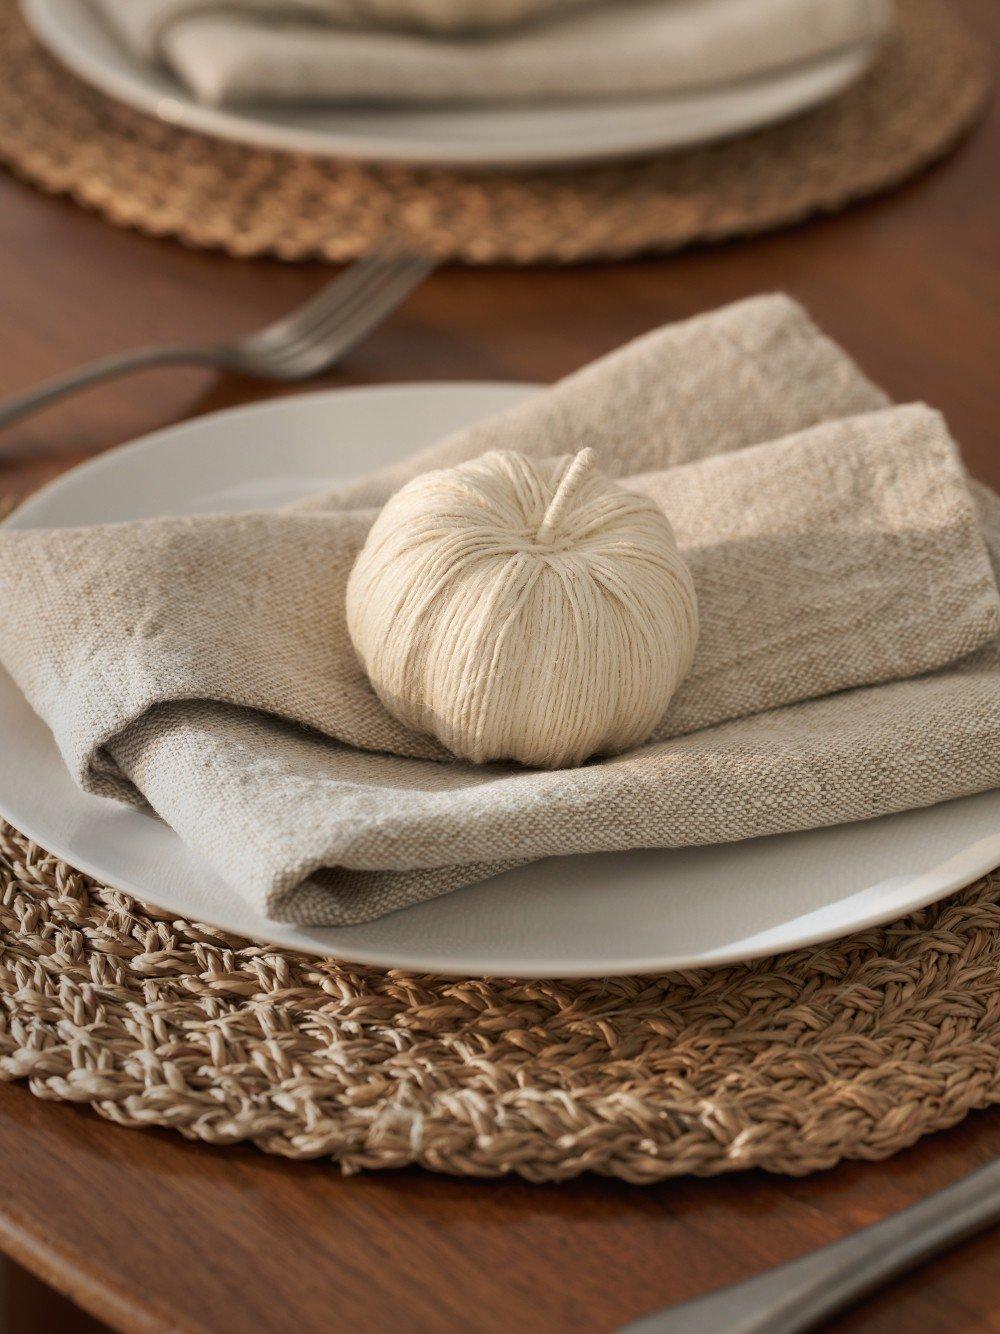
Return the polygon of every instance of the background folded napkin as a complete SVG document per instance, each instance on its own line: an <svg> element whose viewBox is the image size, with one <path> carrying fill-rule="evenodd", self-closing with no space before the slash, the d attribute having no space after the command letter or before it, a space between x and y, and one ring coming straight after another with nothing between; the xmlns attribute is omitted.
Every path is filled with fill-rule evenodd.
<svg viewBox="0 0 1000 1334"><path fill-rule="evenodd" d="M161 36L174 22L198 14L227 14L269 22L308 22L344 28L368 27L443 33L468 33L489 31L517 25L557 11L599 0L108 0L107 10L114 13L114 21L135 48L155 57Z"/></svg>
<svg viewBox="0 0 1000 1334"><path fill-rule="evenodd" d="M890 0L643 0L587 5L582 9L490 36L445 37L351 26L371 15L374 21L420 12L438 30L446 26L447 2L406 5L399 0L346 0L343 4L306 1L283 6L235 0L95 0L107 22L135 55L168 64L199 101L210 104L251 102L482 103L568 98L635 97L713 87L758 76L880 38L891 20ZM537 0L503 1L497 13L486 0L486 12L510 19L541 8ZM458 17L467 23L473 7L463 2ZM548 0L544 9L562 7L558 0Z"/></svg>
<svg viewBox="0 0 1000 1334"><path fill-rule="evenodd" d="M657 742L616 759L554 774L440 761L440 749L388 718L354 662L343 626L342 584L373 513L340 508L392 488L405 468L327 498L325 509L115 525L87 530L0 532L0 656L55 733L71 768L91 789L134 799L139 790L180 835L268 913L288 920L333 924L365 919L547 853L716 841L871 816L996 785L1000 774L1000 670L994 642L999 620L996 588L960 468L940 419L924 407L878 411L885 399L791 302L766 297L651 335L486 425L447 440L415 465L448 461L500 444L546 453L597 441L622 462L695 462L630 481L666 506L696 576L704 631L691 680L674 700ZM713 727L708 724L832 690L841 694ZM852 692L844 688L932 670L970 652L960 667ZM1000 545L996 505L987 495L985 532ZM805 433L752 447L798 426Z"/></svg>

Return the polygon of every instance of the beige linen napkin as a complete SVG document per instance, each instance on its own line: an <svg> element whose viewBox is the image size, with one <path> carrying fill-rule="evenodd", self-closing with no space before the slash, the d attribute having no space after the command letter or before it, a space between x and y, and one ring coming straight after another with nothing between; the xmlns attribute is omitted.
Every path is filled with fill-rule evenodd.
<svg viewBox="0 0 1000 1334"><path fill-rule="evenodd" d="M139 58L166 63L202 103L218 105L248 102L485 103L579 98L638 97L710 88L756 77L877 40L889 26L892 0L637 0L587 5L581 10L488 36L442 36L450 19L467 23L474 9L466 2L456 11L444 0L408 5L396 0L307 0L283 5L241 0L95 0L109 25ZM543 7L538 0L487 0L486 12L496 19L522 17ZM352 26L370 16L376 24L394 16L427 22L439 35Z"/></svg>
<svg viewBox="0 0 1000 1334"><path fill-rule="evenodd" d="M548 853L716 841L871 816L994 786L1000 769L1000 674L993 640L999 621L996 589L959 465L940 419L926 408L880 409L885 399L791 302L763 297L649 336L498 419L448 440L410 467L465 457L500 443L542 453L597 442L622 463L693 462L631 480L666 506L694 571L702 605L703 635L693 673L663 721L662 740L617 759L554 774L442 761L436 744L408 734L384 712L355 664L343 627L343 582L373 513L338 508L391 491L406 468L343 491L309 511L144 522L84 530L0 533L0 658L53 729L71 769L90 789L135 800L140 791L177 832L265 911L289 921L331 924L363 920ZM706 728L708 724L828 691L846 693ZM916 673L932 674L847 693L846 688ZM1000 543L994 507L984 530ZM800 426L797 436L754 445Z"/></svg>
<svg viewBox="0 0 1000 1334"><path fill-rule="evenodd" d="M375 28L457 34L491 31L531 21L559 10L598 0L103 0L100 6L132 47L152 59L166 30L179 21L198 14L224 14L271 23L311 23L343 28Z"/></svg>

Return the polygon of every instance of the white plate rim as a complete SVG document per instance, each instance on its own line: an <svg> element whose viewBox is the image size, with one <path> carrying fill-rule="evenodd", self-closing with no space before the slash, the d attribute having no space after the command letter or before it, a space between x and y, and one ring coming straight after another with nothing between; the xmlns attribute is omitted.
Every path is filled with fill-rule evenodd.
<svg viewBox="0 0 1000 1334"><path fill-rule="evenodd" d="M926 906L963 887L1000 864L1000 830L977 839L913 878L904 897L891 897L831 929L802 929L775 939L787 927L816 915L815 911L784 921L760 933L758 944L746 941L692 955L635 955L601 958L599 973L592 963L497 964L490 956L468 955L459 962L450 954L393 952L380 946L344 945L343 937L351 932L315 930L316 941L290 940L283 924L265 922L253 932L253 939L362 964L437 973L445 976L576 977L641 975L732 964L814 945L890 921ZM484 381L462 382L445 381L319 390L226 409L178 423L114 447L56 477L25 500L3 520L4 527L32 523L61 492L71 492L80 480L113 468L124 457L133 458L168 447L172 439L190 432L235 424L247 417L296 411L335 397L340 399L405 396L409 394L504 393L519 396L537 389L538 385ZM0 811L27 836L94 879L168 911L181 911L138 885L117 876L19 813L15 816L0 799ZM974 801L984 793L905 815L918 816ZM799 835L782 835L751 841L756 844L770 844L826 831L805 831ZM868 829L900 817L891 816L863 823ZM222 921L216 924L245 935L242 927ZM337 936L337 949L330 948L329 937ZM722 847L734 850L746 845L730 844Z"/></svg>
<svg viewBox="0 0 1000 1334"><path fill-rule="evenodd" d="M164 123L218 138L267 149L365 161L477 167L542 167L574 162L598 162L689 147L748 132L785 120L845 91L867 70L880 43L867 41L782 72L725 89L616 103L614 112L605 104L579 104L581 116L601 112L602 128L589 127L578 140L552 140L539 128L491 140L451 141L429 134L414 138L377 132L336 132L284 126L267 117L266 109L256 114L200 105L166 71L153 75L124 52L118 52L124 69L116 69L73 38L66 26L67 15L82 15L93 31L103 31L103 24L83 0L20 0L22 15L35 37L72 73L109 96ZM695 113L704 116L703 129L678 132L678 120ZM416 110L407 114L411 123L430 119ZM500 111L493 114L502 127Z"/></svg>
<svg viewBox="0 0 1000 1334"><path fill-rule="evenodd" d="M545 388L543 384L527 381L443 380L439 381L399 381L376 385L350 385L285 394L268 399L218 409L179 421L109 447L63 471L31 492L0 520L0 526L19 526L19 520L31 518L35 508L42 508L65 489L70 489L82 477L92 476L107 468L113 469L122 456L135 457L167 446L171 437L185 435L193 428L210 427L222 421L234 421L268 413L280 415L293 400L297 406L313 402L320 403L334 395L338 398L405 395L415 391L446 396L454 392L510 390L512 394L525 394Z"/></svg>
<svg viewBox="0 0 1000 1334"><path fill-rule="evenodd" d="M599 972L593 965L540 965L516 963L500 968L487 956L469 955L458 965L452 955L421 953L418 959L406 951L395 952L379 947L351 946L346 950L288 939L279 923L264 925L247 938L254 944L288 948L339 962L457 978L500 977L511 979L580 979L659 975L705 969L711 970L777 956L833 941L899 920L956 893L1000 866L1000 833L977 841L921 878L926 888L900 902L856 916L846 928L806 931L778 944L763 943L749 948L741 946L693 955L612 956L601 961ZM33 829L30 821L18 820L20 834L100 884L127 894L132 898L164 911L177 912L175 906L103 871L97 863L74 854L72 848ZM245 937L243 929L200 916L202 923ZM0 805L0 816L7 816Z"/></svg>

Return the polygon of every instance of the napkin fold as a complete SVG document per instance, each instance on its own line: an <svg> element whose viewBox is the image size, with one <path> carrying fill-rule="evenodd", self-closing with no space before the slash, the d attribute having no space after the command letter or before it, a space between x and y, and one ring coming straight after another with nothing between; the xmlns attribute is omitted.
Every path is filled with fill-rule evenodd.
<svg viewBox="0 0 1000 1334"><path fill-rule="evenodd" d="M483 8L453 0L297 0L279 6L262 0L95 0L108 25L136 56L168 65L199 101L212 105L271 102L322 102L399 104L519 102L579 98L639 97L712 88L761 76L879 39L889 27L892 0L624 0L618 3L571 5L572 13L559 14L568 0L483 0ZM532 16L540 21L497 32L455 35L453 29L476 26L484 29ZM432 32L386 31L386 21L423 26Z"/></svg>
<svg viewBox="0 0 1000 1334"><path fill-rule="evenodd" d="M52 532L0 530L0 658L51 728L73 773L90 790L152 805L190 845L272 917L313 924L361 921L547 854L710 842L864 818L994 786L1000 776L1000 602L985 540L1000 551L1000 504L987 492L973 502L941 417L924 407L888 408L884 397L787 298L761 298L650 335L497 418L451 438L410 463L336 491L304 510L149 521ZM539 453L566 452L592 443L667 511L696 578L703 631L695 664L651 743L624 756L553 774L449 761L435 741L410 734L385 712L356 664L344 627L342 587L379 502L413 471L506 446Z"/></svg>

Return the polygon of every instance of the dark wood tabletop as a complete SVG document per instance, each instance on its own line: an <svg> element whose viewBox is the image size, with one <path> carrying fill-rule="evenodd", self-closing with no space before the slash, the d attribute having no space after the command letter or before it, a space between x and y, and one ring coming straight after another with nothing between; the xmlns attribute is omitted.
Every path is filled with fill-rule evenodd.
<svg viewBox="0 0 1000 1334"><path fill-rule="evenodd" d="M415 1171L344 1178L331 1163L288 1163L247 1148L211 1149L163 1132L120 1129L84 1108L38 1101L19 1085L0 1085L0 1248L9 1256L10 1334L87 1325L47 1292L56 1290L114 1329L213 1331L607 1331L640 1314L756 1273L874 1222L1000 1155L1000 1112L983 1111L883 1163L848 1163L802 1180L747 1173L643 1188L591 1178L554 1186L460 1180ZM997 386L1000 343L1000 111L996 108L950 159L888 197L767 237L647 261L561 270L443 270L322 385L378 384L402 380L551 380L651 327L765 290L788 290L898 400L924 399L945 412L972 472L1000 487ZM157 341L199 341L250 328L290 308L330 276L321 266L234 260L115 229L64 200L47 198L9 176L0 176L0 396L104 353ZM0 497L19 496L95 452L167 423L294 390L199 371L174 369L135 376L75 398L0 435ZM1000 1331L1000 1236L983 1236L904 1279L838 1322L838 1331ZM989 41L1000 42L1000 8L977 0L953 0Z"/></svg>

